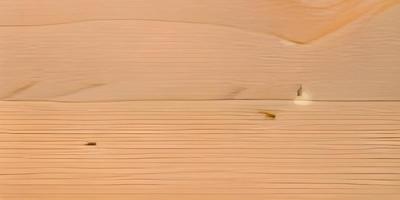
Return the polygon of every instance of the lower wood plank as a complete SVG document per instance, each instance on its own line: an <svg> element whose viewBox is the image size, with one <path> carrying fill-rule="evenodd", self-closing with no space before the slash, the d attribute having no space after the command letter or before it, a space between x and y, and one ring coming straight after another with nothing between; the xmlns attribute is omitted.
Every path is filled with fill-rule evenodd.
<svg viewBox="0 0 400 200"><path fill-rule="evenodd" d="M241 199L245 198L258 199L304 200L309 199L400 199L400 102L306 102L310 105L298 105L291 101L133 101L114 103L62 103L40 102L0 102L0 200L21 199Z"/></svg>

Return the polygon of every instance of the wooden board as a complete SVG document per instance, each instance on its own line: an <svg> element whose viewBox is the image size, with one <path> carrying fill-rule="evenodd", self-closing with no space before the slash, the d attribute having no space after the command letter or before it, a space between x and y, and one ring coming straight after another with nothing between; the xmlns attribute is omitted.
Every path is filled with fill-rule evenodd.
<svg viewBox="0 0 400 200"><path fill-rule="evenodd" d="M400 11L400 0L0 0L0 200L138 199L143 200L241 200L247 198L254 200L400 200Z"/></svg>
<svg viewBox="0 0 400 200"><path fill-rule="evenodd" d="M385 199L394 200L400 198L400 103L383 102L379 103L320 102L305 106L286 101L139 101L115 103L65 103L1 102L0 107L0 199L177 199L241 199L245 197L256 199L299 199Z"/></svg>
<svg viewBox="0 0 400 200"><path fill-rule="evenodd" d="M162 100L199 99L293 99L301 85L311 100L400 100L400 63L400 28L398 20L400 16L400 7L396 6L399 1L387 0L357 0L343 1L221 0L171 0L167 1L155 0L116 1L88 0L19 0L8 0L0 2L0 99L9 100L101 101L158 99Z"/></svg>

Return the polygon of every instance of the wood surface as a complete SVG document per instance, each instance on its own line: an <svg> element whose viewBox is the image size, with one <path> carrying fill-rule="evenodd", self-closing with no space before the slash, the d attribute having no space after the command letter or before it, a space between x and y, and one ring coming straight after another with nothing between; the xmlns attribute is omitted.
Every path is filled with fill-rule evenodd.
<svg viewBox="0 0 400 200"><path fill-rule="evenodd" d="M112 0L56 0L5 0L0 3L0 71L2 75L0 81L0 99L11 100L97 101L167 99L181 100L206 99L269 99L292 100L296 95L296 90L301 86L315 100L400 100L400 83L400 55L400 27L399 23L400 9L393 0L346 0L327 7L316 8L313 2L298 4L302 1L274 0L167 0Z"/></svg>
<svg viewBox="0 0 400 200"><path fill-rule="evenodd" d="M0 149L1 153L0 197L4 199L67 199L74 198L113 199L117 197L124 199L209 199L240 199L248 195L254 199L356 199L398 199L400 195L400 103L378 103L320 102L305 106L299 106L287 101L174 101L167 102L152 101L105 103L60 103L4 102L0 105L1 117ZM95 142L96 146L86 144Z"/></svg>
<svg viewBox="0 0 400 200"><path fill-rule="evenodd" d="M237 200L248 198L252 200L400 200L400 13L399 0L0 0L0 200L115 199L160 200L184 199Z"/></svg>

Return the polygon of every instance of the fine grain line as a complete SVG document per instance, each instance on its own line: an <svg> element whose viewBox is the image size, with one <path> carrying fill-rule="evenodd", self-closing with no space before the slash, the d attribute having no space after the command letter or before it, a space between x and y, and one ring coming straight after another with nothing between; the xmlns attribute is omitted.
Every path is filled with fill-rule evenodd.
<svg viewBox="0 0 400 200"><path fill-rule="evenodd" d="M56 96L55 98L62 97L75 94L85 90L91 89L99 87L106 85L108 84L104 83L94 83L96 84L92 84L78 88Z"/></svg>
<svg viewBox="0 0 400 200"><path fill-rule="evenodd" d="M248 88L243 87L239 87L234 89L228 94L227 94L226 98L223 99L236 99L237 96L241 93L247 89Z"/></svg>
<svg viewBox="0 0 400 200"><path fill-rule="evenodd" d="M223 24L211 23L196 22L188 21L168 20L154 19L127 18L116 18L102 19L98 18L96 19L92 19L72 20L63 22L53 23L31 24L24 24L0 25L0 27L43 27L50 26L67 25L83 23L100 22L126 21L131 21L154 22L177 23L184 24L205 25L219 27L232 29L243 32L247 33L251 33L261 35L271 35L284 40L297 44L306 44L309 42L304 42L295 40L273 32L263 33L265 32L247 30L236 26Z"/></svg>
<svg viewBox="0 0 400 200"><path fill-rule="evenodd" d="M32 102L32 103L36 102L59 103L74 104L97 103L111 103L132 102L186 102L205 102L216 101L214 102L223 101L227 102L231 101L233 102L238 101L251 101L255 102L260 101L284 101L293 102L293 99L248 99L243 98L239 99L220 99L216 98L210 99L174 99L126 99L106 100L102 100L80 101L56 100L52 99L50 100L40 99L42 100L32 99L18 100L14 99L6 100L0 100L0 102ZM356 103L363 103L367 102L372 103L399 103L400 99L387 100L377 99L373 99L367 100L363 99L349 100L318 99L314 100L301 100L307 102L318 102L335 103L339 102Z"/></svg>
<svg viewBox="0 0 400 200"><path fill-rule="evenodd" d="M31 82L27 84L17 88L13 90L4 96L0 98L2 99L6 99L14 97L19 94L23 93L23 92L28 90L37 84L38 82L34 81L36 82Z"/></svg>

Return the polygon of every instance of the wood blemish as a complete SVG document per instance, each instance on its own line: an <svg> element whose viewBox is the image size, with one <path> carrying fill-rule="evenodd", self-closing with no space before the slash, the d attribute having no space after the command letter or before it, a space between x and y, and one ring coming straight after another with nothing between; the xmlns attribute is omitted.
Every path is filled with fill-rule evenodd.
<svg viewBox="0 0 400 200"><path fill-rule="evenodd" d="M95 142L88 142L84 145L89 146L97 146L97 143Z"/></svg>
<svg viewBox="0 0 400 200"><path fill-rule="evenodd" d="M301 84L297 91L297 96L300 97L303 95L303 87Z"/></svg>
<svg viewBox="0 0 400 200"><path fill-rule="evenodd" d="M270 112L264 111L260 111L259 113L264 115L265 117L265 118L274 120L274 118L275 120L277 116L276 115L276 114Z"/></svg>

